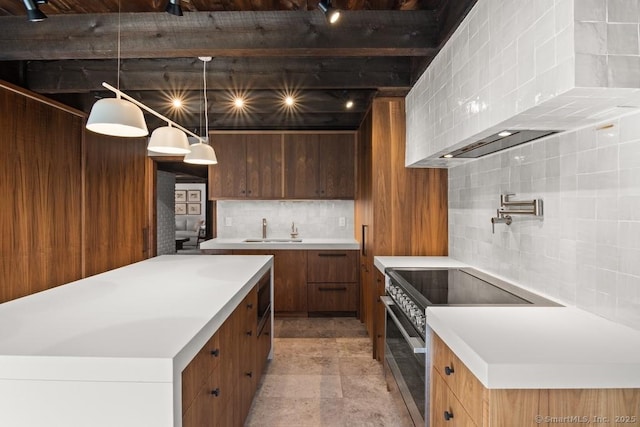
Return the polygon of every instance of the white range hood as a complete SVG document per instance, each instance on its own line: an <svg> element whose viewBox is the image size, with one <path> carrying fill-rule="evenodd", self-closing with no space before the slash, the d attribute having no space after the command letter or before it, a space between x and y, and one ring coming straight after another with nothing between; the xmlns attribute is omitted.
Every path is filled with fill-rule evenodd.
<svg viewBox="0 0 640 427"><path fill-rule="evenodd" d="M559 132L587 126L640 108L640 44L638 39L639 15L637 2L566 0L545 1L505 0L479 0L475 6L406 97L407 131L406 166L411 167L452 167L470 159L442 157L481 141L493 140L501 131L550 131Z"/></svg>

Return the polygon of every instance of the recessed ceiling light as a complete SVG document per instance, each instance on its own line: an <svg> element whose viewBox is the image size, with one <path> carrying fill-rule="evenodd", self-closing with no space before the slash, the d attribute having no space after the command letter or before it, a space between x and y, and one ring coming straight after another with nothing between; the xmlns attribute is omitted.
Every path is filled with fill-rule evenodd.
<svg viewBox="0 0 640 427"><path fill-rule="evenodd" d="M345 106L347 109L351 109L354 105L354 102L352 100L348 100L345 105Z"/></svg>
<svg viewBox="0 0 640 427"><path fill-rule="evenodd" d="M242 109L245 105L245 100L241 97L236 97L233 102L235 107L238 109Z"/></svg>
<svg viewBox="0 0 640 427"><path fill-rule="evenodd" d="M499 133L498 132L498 136L502 137L506 137L512 135L512 133L508 131L503 131Z"/></svg>
<svg viewBox="0 0 640 427"><path fill-rule="evenodd" d="M453 156L453 155L449 153L450 154L446 154L442 157L447 158L452 158Z"/></svg>
<svg viewBox="0 0 640 427"><path fill-rule="evenodd" d="M295 100L291 95L287 95L284 100L285 105L291 107L295 104Z"/></svg>
<svg viewBox="0 0 640 427"><path fill-rule="evenodd" d="M172 101L172 106L175 108L180 108L184 105L183 104L182 100L178 98L174 98Z"/></svg>

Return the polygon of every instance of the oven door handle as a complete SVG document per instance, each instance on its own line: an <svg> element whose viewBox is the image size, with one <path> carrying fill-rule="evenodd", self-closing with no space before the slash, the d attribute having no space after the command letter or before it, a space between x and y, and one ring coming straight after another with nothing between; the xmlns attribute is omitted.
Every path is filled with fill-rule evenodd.
<svg viewBox="0 0 640 427"><path fill-rule="evenodd" d="M396 326L400 331L404 338L413 349L414 354L423 354L427 352L427 349L424 342L423 342L418 338L409 336L408 332L404 328L390 307L391 305L395 305L394 301L388 296L381 296L380 298L385 306L387 312L394 322Z"/></svg>

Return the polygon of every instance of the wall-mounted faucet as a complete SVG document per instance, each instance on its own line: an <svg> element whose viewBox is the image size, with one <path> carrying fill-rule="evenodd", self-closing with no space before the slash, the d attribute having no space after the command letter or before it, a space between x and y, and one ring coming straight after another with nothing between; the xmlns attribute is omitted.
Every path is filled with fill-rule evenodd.
<svg viewBox="0 0 640 427"><path fill-rule="evenodd" d="M492 228L492 233L495 233L495 223L504 223L509 226L512 222L512 218L511 215L532 215L541 217L543 213L542 203L542 199L525 200L519 201L515 200L511 200L511 196L516 195L513 193L500 194L500 206L497 210L497 216L491 218Z"/></svg>
<svg viewBox="0 0 640 427"><path fill-rule="evenodd" d="M267 222L266 218L263 218L262 221L262 238L265 239L267 238Z"/></svg>

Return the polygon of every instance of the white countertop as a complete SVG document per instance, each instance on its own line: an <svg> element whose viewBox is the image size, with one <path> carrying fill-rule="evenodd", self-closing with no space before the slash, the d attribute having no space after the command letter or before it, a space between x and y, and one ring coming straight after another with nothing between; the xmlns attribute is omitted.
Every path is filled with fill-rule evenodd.
<svg viewBox="0 0 640 427"><path fill-rule="evenodd" d="M243 256L171 255L157 257L9 302L0 305L0 379L171 382L230 314L273 263L271 256Z"/></svg>
<svg viewBox="0 0 640 427"><path fill-rule="evenodd" d="M575 307L485 307L477 306L461 307L431 306L426 309L427 323L487 388L640 388L640 332L624 325L610 321ZM375 257L374 264L382 272L388 267L454 268L459 267L473 267L448 257Z"/></svg>
<svg viewBox="0 0 640 427"><path fill-rule="evenodd" d="M310 238L300 237L303 242L244 242L245 238L218 238L205 241L200 244L200 249L231 250L258 250L262 249L273 250L359 250L361 245L354 239L322 238ZM289 236L281 237L274 236L273 239L285 239Z"/></svg>
<svg viewBox="0 0 640 427"><path fill-rule="evenodd" d="M640 332L624 325L609 321L580 309L568 307L437 307L433 306L426 309L428 324L487 388L588 388L640 388Z"/></svg>

